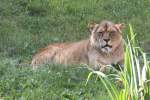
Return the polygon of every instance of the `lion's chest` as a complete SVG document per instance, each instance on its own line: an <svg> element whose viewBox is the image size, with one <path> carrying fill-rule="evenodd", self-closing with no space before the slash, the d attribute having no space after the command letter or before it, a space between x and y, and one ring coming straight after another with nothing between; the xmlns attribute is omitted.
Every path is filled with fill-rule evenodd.
<svg viewBox="0 0 150 100"><path fill-rule="evenodd" d="M96 64L100 64L98 63L105 65L115 64L118 63L119 59L119 57L111 54L112 55L105 55L100 53L96 51L93 51L89 52L88 56L89 54L89 64L95 65Z"/></svg>

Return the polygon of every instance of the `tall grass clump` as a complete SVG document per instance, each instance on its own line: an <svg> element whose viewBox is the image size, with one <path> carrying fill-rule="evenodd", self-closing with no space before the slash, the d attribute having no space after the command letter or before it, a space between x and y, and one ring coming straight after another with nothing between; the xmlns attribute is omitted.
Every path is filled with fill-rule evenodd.
<svg viewBox="0 0 150 100"><path fill-rule="evenodd" d="M127 40L125 44L126 48L125 49L125 59L124 68L119 71L117 70L113 67L111 67L111 68L116 71L112 74L107 74L107 75L101 72L97 71L93 71L88 75L87 82L92 74L97 74L98 78L100 78L100 79L107 90L109 94L109 95L112 99L113 100L150 100L150 85L149 81L150 77L150 64L148 60L145 52L138 46L138 42L136 40L136 34L134 33L131 25L129 25L129 33L127 37Z"/></svg>

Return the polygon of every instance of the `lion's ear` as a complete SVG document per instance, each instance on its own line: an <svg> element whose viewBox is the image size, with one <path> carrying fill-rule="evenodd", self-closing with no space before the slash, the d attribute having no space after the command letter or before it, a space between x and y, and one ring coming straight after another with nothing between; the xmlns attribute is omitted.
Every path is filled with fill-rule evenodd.
<svg viewBox="0 0 150 100"><path fill-rule="evenodd" d="M122 33L122 31L125 27L125 24L123 23L119 23L121 24L115 24L115 26L120 33Z"/></svg>
<svg viewBox="0 0 150 100"><path fill-rule="evenodd" d="M123 23L119 23L121 24L115 24L116 27L122 30L124 27L125 29L125 24Z"/></svg>
<svg viewBox="0 0 150 100"><path fill-rule="evenodd" d="M96 24L97 23L93 21L93 22L88 23L88 28L91 32L93 30Z"/></svg>

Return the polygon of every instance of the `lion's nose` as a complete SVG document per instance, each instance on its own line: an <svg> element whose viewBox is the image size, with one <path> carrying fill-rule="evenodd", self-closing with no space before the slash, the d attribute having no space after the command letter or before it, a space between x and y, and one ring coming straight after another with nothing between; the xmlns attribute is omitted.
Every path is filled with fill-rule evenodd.
<svg viewBox="0 0 150 100"><path fill-rule="evenodd" d="M109 42L111 40L109 39L104 39L105 42Z"/></svg>

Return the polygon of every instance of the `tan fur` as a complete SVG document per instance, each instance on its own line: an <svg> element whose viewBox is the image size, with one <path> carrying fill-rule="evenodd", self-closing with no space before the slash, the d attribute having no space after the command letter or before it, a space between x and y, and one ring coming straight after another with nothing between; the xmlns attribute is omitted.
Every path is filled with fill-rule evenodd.
<svg viewBox="0 0 150 100"><path fill-rule="evenodd" d="M32 64L34 69L40 65L42 64L51 63L58 63L67 65L68 64L87 64L94 68L97 67L101 66L102 67L107 65L119 63L119 64L123 64L124 58L124 52L122 35L121 31L123 27L123 25L121 24L115 24L109 21L102 21L101 23L97 24L95 23L89 24L91 35L89 39L78 41L80 42L70 43L61 43L51 44L47 47L43 49L42 49L33 57ZM107 42L103 40L105 40L110 40Z"/></svg>

